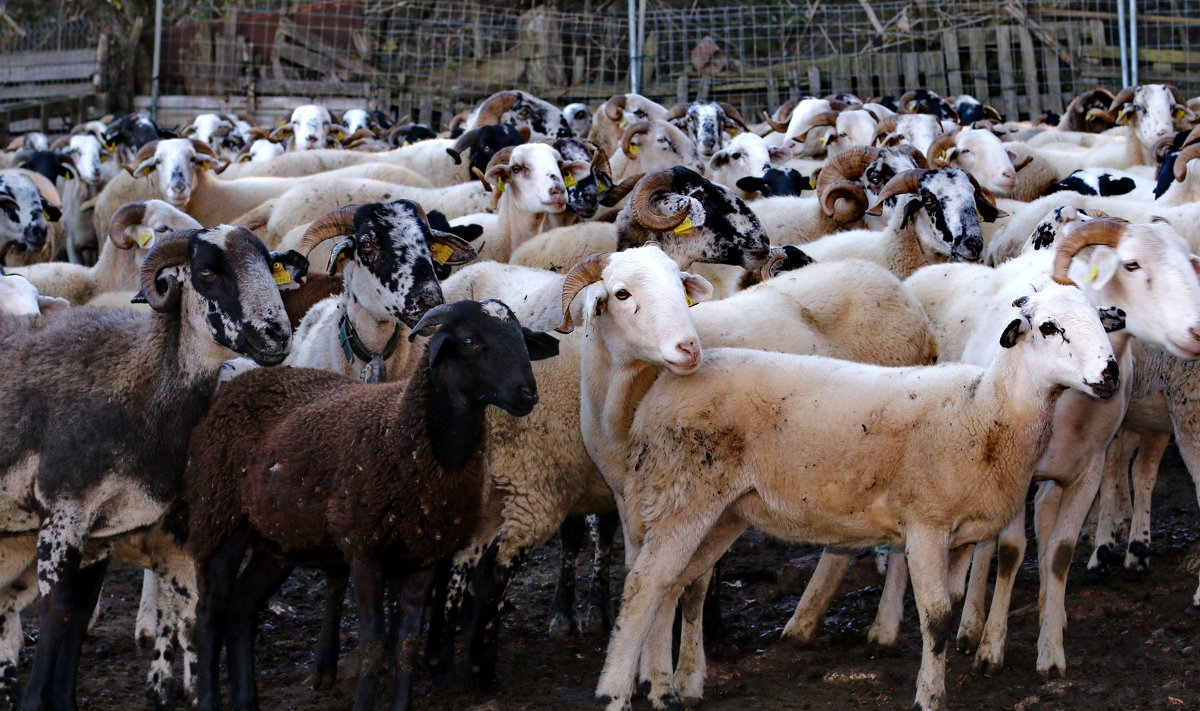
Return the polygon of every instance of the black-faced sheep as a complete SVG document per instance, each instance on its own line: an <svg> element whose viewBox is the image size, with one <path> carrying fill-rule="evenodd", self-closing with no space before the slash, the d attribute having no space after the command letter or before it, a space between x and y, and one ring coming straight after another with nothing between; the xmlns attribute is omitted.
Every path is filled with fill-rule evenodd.
<svg viewBox="0 0 1200 711"><path fill-rule="evenodd" d="M373 709L376 689L387 663L383 589L388 581L399 582L399 618L394 621L391 668L396 673L392 709L407 709L415 648L435 563L450 557L469 539L482 514L488 432L485 409L491 403L518 417L530 413L539 398L529 362L558 352L553 338L521 328L510 310L499 301L465 302L433 308L417 323L411 336L430 335L424 364L405 382L366 386L329 372L304 369L262 369L241 375L222 387L209 413L192 434L186 499L190 520L189 545L196 559L201 594L197 630L199 658L198 705L204 711L220 709L218 662L222 639L229 648L231 699L236 708L257 708L252 650L255 615L296 564L323 567L349 565L359 607L361 661L355 709ZM327 447L332 432L345 442L360 442L365 446ZM253 550L249 564L238 574L246 549Z"/></svg>

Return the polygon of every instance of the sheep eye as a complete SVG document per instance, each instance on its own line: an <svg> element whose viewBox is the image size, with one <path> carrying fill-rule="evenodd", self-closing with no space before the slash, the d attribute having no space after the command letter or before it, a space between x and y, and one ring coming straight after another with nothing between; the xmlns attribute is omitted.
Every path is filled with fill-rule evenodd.
<svg viewBox="0 0 1200 711"><path fill-rule="evenodd" d="M515 165L511 167L511 170L514 175L523 172L524 169L523 166Z"/></svg>
<svg viewBox="0 0 1200 711"><path fill-rule="evenodd" d="M960 155L962 154L966 154L971 152L970 149L961 149L958 151Z"/></svg>
<svg viewBox="0 0 1200 711"><path fill-rule="evenodd" d="M625 288L620 288L615 291L614 296L619 300L625 300L630 298L631 294Z"/></svg>
<svg viewBox="0 0 1200 711"><path fill-rule="evenodd" d="M1123 264L1123 266L1126 270L1131 272L1136 271L1141 268L1137 261L1130 261Z"/></svg>
<svg viewBox="0 0 1200 711"><path fill-rule="evenodd" d="M462 339L462 344L465 345L469 346L474 344L474 339L470 337L467 337Z"/></svg>
<svg viewBox="0 0 1200 711"><path fill-rule="evenodd" d="M1058 326L1051 322L1044 322L1039 328L1042 335L1047 337L1055 334L1059 332Z"/></svg>
<svg viewBox="0 0 1200 711"><path fill-rule="evenodd" d="M211 268L207 267L201 267L198 271L199 276L204 279L210 279L214 276L214 272Z"/></svg>
<svg viewBox="0 0 1200 711"><path fill-rule="evenodd" d="M636 116L641 117L645 117L646 115L645 111L642 109L637 109L633 112Z"/></svg>
<svg viewBox="0 0 1200 711"><path fill-rule="evenodd" d="M154 228L154 232L164 233L169 230L169 226L165 225L160 225Z"/></svg>
<svg viewBox="0 0 1200 711"><path fill-rule="evenodd" d="M735 153L732 155L732 159L737 160L741 159L741 154L739 153Z"/></svg>

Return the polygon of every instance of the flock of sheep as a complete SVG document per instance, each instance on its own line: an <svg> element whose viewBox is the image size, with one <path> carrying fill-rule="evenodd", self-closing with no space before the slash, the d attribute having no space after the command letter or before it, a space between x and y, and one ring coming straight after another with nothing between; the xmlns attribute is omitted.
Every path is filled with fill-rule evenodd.
<svg viewBox="0 0 1200 711"><path fill-rule="evenodd" d="M494 684L505 594L523 560L564 526L563 542L578 546L579 515L595 515L598 573L581 611L573 599L574 566L563 565L549 630L612 632L595 695L609 711L630 710L636 691L655 709L684 709L704 697L703 606L717 561L747 527L827 548L783 635L799 642L812 637L856 551L886 545L887 579L870 641L895 646L910 577L924 638L914 709L946 709L945 655L952 638L989 672L1003 665L1009 598L1025 547L1025 498L1035 484L1040 613L1037 672L1065 675L1065 587L1080 530L1096 526L1090 570L1149 568L1149 491L1172 433L1191 472L1200 473L1200 206L1200 103L1163 84L1080 94L1061 116L1017 123L966 95L951 104L927 89L865 102L849 95L795 98L755 123L723 101L663 106L633 93L560 109L521 90L496 93L441 133L374 112L302 106L273 131L228 114L204 114L170 131L137 114L89 122L55 140L29 133L8 148L0 175L0 371L0 511L0 709L73 709L82 646L109 560L146 568L136 634L154 647L147 687L155 708L174 707L177 672L186 699L205 711L221 708L221 649L228 664L227 704L257 710L254 647L257 615L296 566L323 570L329 591L311 679L318 689L336 681L342 600L351 580L360 626L356 709L407 709L418 660L443 684L453 679L459 622L466 626L466 666L480 689ZM628 573L615 620L607 594L608 556L619 519ZM40 597L37 650L22 685L17 673L22 610ZM987 585L992 556L999 560L989 608Z"/></svg>

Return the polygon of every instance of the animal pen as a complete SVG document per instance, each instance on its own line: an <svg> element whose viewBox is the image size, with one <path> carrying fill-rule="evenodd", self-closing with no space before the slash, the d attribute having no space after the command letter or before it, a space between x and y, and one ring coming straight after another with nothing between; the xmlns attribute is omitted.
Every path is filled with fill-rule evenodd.
<svg viewBox="0 0 1200 711"><path fill-rule="evenodd" d="M661 2L598 0L544 5L486 3L479 0L336 0L304 4L282 0L206 4L167 0L162 33L158 119L169 126L203 110L233 109L266 124L280 120L294 104L317 100L335 109L368 106L437 126L495 91L519 87L561 104L579 101L594 105L635 85L639 92L665 104L705 98L728 101L754 117L796 95L850 91L864 98L925 86L947 96L970 93L1014 119L1063 108L1073 95L1098 85L1116 89L1125 82L1174 82L1189 96L1200 92L1200 1L1183 0L1057 0L990 2L906 0L809 0L731 5L663 7ZM19 127L56 130L59 117L73 121L103 111L151 108L153 22L138 21L125 38L96 32L86 16L38 27L3 26L0 41L0 120L32 119Z"/></svg>

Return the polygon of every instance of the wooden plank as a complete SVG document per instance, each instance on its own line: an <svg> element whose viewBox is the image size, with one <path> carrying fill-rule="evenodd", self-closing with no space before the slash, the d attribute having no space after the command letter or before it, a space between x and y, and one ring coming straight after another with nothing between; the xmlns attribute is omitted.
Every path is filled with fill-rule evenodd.
<svg viewBox="0 0 1200 711"><path fill-rule="evenodd" d="M966 42L969 49L971 66L975 70L970 72L973 78L973 96L982 101L991 99L988 83L987 73L983 70L988 66L986 59L986 45L985 32L981 30L970 30L963 33Z"/></svg>
<svg viewBox="0 0 1200 711"><path fill-rule="evenodd" d="M1028 11L1030 16L1058 18L1082 18L1102 20L1115 23L1118 19L1118 13L1073 10L1045 9L1036 9L1032 8ZM1180 16L1146 15L1139 13L1137 17L1138 23L1165 24L1173 26L1200 26L1200 18L1192 18Z"/></svg>
<svg viewBox="0 0 1200 711"><path fill-rule="evenodd" d="M39 98L62 97L91 94L93 89L92 82L83 82L36 85L24 85L0 87L0 101L18 100Z"/></svg>
<svg viewBox="0 0 1200 711"><path fill-rule="evenodd" d="M1030 118L1037 113L1036 106L1042 102L1042 97L1039 91L1038 78L1038 67L1034 47L1033 38L1025 28L1021 27L1016 29L1020 43L1025 93L1024 105L1030 113L1024 118Z"/></svg>
<svg viewBox="0 0 1200 711"><path fill-rule="evenodd" d="M360 82L341 82L315 81L292 79L286 80L265 79L258 81L258 89L259 93L298 95L309 98L318 96L365 95L369 90L371 84Z"/></svg>
<svg viewBox="0 0 1200 711"><path fill-rule="evenodd" d="M946 30L941 33L949 93L955 96L964 93L960 63L958 39L957 33L952 30Z"/></svg>
<svg viewBox="0 0 1200 711"><path fill-rule="evenodd" d="M47 65L28 67L0 67L0 83L9 84L76 80L85 79L89 80L98 71L98 66L94 58L87 62L76 62L54 66Z"/></svg>
<svg viewBox="0 0 1200 711"><path fill-rule="evenodd" d="M1044 45L1042 49L1043 64L1045 71L1047 90L1043 97L1041 107L1032 107L1036 112L1047 111L1063 112L1065 106L1063 96L1065 87L1062 86L1059 65L1059 58L1050 46Z"/></svg>
<svg viewBox="0 0 1200 711"><path fill-rule="evenodd" d="M998 25L995 29L997 48L997 63L999 70L1002 110L1006 115L1017 116L1017 110L1015 76L1012 54L1010 26L1005 25Z"/></svg>
<svg viewBox="0 0 1200 711"><path fill-rule="evenodd" d="M949 91L946 83L945 62L944 54L940 51L924 53L921 65L925 73L925 86L934 87L940 92L947 92L951 104L957 94Z"/></svg>
<svg viewBox="0 0 1200 711"><path fill-rule="evenodd" d="M810 65L807 72L809 88L809 93L815 96L821 96L828 92L822 91L820 69L814 65Z"/></svg>
<svg viewBox="0 0 1200 711"><path fill-rule="evenodd" d="M912 90L922 86L919 75L919 55L914 52L906 52L903 56L904 88L907 90Z"/></svg>
<svg viewBox="0 0 1200 711"><path fill-rule="evenodd" d="M0 64L11 67L57 66L61 64L72 64L84 62L96 62L96 48L85 48L76 50L65 50L61 52L25 52L9 54L0 56Z"/></svg>

